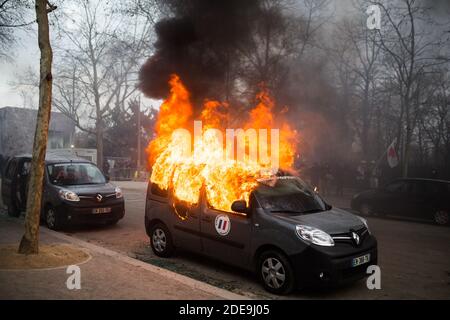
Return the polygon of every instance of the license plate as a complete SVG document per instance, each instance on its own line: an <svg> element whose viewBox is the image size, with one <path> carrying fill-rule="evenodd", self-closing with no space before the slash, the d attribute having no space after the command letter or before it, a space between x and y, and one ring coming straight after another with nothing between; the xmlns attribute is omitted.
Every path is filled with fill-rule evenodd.
<svg viewBox="0 0 450 320"><path fill-rule="evenodd" d="M95 214L109 213L111 212L111 208L110 207L106 207L104 208L96 208L92 209L92 213Z"/></svg>
<svg viewBox="0 0 450 320"><path fill-rule="evenodd" d="M369 262L370 260L370 254L368 254L358 257L352 259L352 267L355 267Z"/></svg>

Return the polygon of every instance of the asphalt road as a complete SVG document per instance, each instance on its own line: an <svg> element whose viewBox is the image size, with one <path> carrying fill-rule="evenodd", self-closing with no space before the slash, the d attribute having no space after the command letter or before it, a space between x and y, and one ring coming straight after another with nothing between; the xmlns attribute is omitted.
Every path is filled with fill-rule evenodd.
<svg viewBox="0 0 450 320"><path fill-rule="evenodd" d="M364 280L345 287L322 291L300 291L288 296L279 297L266 293L251 273L187 252L177 252L174 257L167 259L158 258L152 252L144 228L145 191L141 183L140 188L124 189L126 204L126 215L116 226L88 227L65 230L66 234L121 252L141 260L244 295L254 298L287 299L450 299L450 228L421 223L371 217L368 218L370 228L379 241L379 265L381 269L381 290L369 290Z"/></svg>

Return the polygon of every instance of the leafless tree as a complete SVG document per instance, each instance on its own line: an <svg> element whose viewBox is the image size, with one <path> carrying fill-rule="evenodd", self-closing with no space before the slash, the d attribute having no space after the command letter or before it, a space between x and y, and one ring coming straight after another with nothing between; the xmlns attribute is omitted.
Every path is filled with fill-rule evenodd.
<svg viewBox="0 0 450 320"><path fill-rule="evenodd" d="M261 15L251 22L254 26L251 42L240 48L242 59L238 62L240 68L236 68L237 78L244 82L247 88L251 88L250 93L252 97L255 89L259 83L263 83L276 94L278 88L286 77L291 64L301 62L307 50L315 45L319 32L329 17L323 14L330 2L326 0L315 1L311 0L304 0L299 2L282 0L263 0L261 4Z"/></svg>
<svg viewBox="0 0 450 320"><path fill-rule="evenodd" d="M74 22L74 28L62 30L62 34L69 44L58 50L61 57L61 63L58 63L57 92L56 107L72 119L80 129L96 134L97 162L101 167L103 163L103 140L108 118L115 106L124 104L126 99L136 91L137 71L143 58L148 54L150 25L147 20L142 24L136 19L124 21L124 16L114 12L105 13L105 1L92 2L87 0L82 0L81 5L81 19ZM88 116L83 122L81 118L83 114Z"/></svg>
<svg viewBox="0 0 450 320"><path fill-rule="evenodd" d="M26 27L37 21L27 17L31 8L32 4L30 0L0 0L0 59L11 58L11 45L15 42L14 29Z"/></svg>
<svg viewBox="0 0 450 320"><path fill-rule="evenodd" d="M427 9L421 2L414 0L399 0L389 4L379 1L370 1L370 3L377 5L381 8L383 25L379 33L379 44L385 56L385 62L396 79L398 94L400 98L400 113L397 128L397 136L402 145L401 153L402 175L407 177L411 151L411 145L416 122L415 118L414 97L419 101L420 80L429 68L446 62L442 56L438 48L443 44L429 35L425 30L425 26L430 26L433 22L427 14Z"/></svg>
<svg viewBox="0 0 450 320"><path fill-rule="evenodd" d="M36 17L38 25L38 40L41 53L40 66L39 108L37 117L32 156L29 185L29 190L33 191L27 193L27 202L25 224L25 232L21 240L18 251L22 254L38 254L39 225L40 219L44 171L45 165L45 159L51 110L52 96L52 49L50 43L50 34L49 29L48 14L57 8L52 5L46 0L36 0Z"/></svg>
<svg viewBox="0 0 450 320"><path fill-rule="evenodd" d="M346 20L338 26L337 31L340 35L337 39L344 48L354 53L351 61L349 61L347 67L350 67L355 77L355 89L354 93L358 101L359 106L356 119L360 122L356 127L362 149L363 156L368 159L370 148L369 137L374 109L374 101L377 90L377 83L380 66L380 47L377 43L377 33L367 28L364 21L358 19L352 21Z"/></svg>

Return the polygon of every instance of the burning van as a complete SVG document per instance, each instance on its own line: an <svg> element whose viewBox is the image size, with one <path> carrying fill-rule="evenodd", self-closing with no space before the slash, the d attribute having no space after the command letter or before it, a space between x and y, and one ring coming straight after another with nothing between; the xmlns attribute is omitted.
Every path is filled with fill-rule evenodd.
<svg viewBox="0 0 450 320"><path fill-rule="evenodd" d="M333 208L299 178L290 176L282 176L258 181L255 190L251 192L248 206L245 200L237 200L232 203L231 212L214 209L209 202L206 190L202 188L199 202L190 206L177 200L172 190L164 191L151 181L148 188L145 221L145 225L154 254L163 257L169 257L177 247L197 252L230 264L256 272L265 288L272 293L285 294L297 288L321 285L328 286L357 280L365 277L367 266L377 264L377 242L364 219L340 209Z"/></svg>
<svg viewBox="0 0 450 320"><path fill-rule="evenodd" d="M240 117L236 117L228 104L210 100L204 101L201 109L194 107L190 100L190 94L177 75L173 75L170 81L170 95L160 107L156 127L156 138L151 141L147 149L152 170L147 193L145 225L154 252L159 256L169 257L175 248L182 248L194 251L240 267L255 271L268 291L279 294L287 293L295 288L316 284L329 285L364 277L368 265L377 263L377 242L371 234L365 220L342 210L332 208L300 179L290 173L298 144L297 133L276 108L274 101L264 88L256 97L256 105ZM237 123L238 129L229 128Z"/></svg>

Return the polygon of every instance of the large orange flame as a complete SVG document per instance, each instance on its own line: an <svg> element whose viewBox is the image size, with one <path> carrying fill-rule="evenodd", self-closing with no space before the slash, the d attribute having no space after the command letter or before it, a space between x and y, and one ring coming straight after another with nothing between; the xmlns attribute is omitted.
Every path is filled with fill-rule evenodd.
<svg viewBox="0 0 450 320"><path fill-rule="evenodd" d="M193 133L193 108L189 98L189 93L177 75L173 75L169 81L170 89L170 95L161 105L156 125L156 138L152 140L147 148L149 161L152 166L151 181L164 190L172 188L174 196L178 199L189 204L194 204L198 202L203 185L209 205L216 209L230 212L232 202L239 199L244 199L248 201L250 193L257 185L257 179L267 174L270 165L263 161L256 161L248 157L238 160L226 156L231 151L235 151L234 140L232 147L228 148L217 136L217 132L208 129L218 129L225 135L225 130L231 122L235 123L237 119L246 115L234 115L228 104L210 100L205 101L200 116L202 123L202 138L188 141L184 135L179 135L174 131L181 128ZM258 104L250 111L246 122L241 121L240 126L245 129L265 129L269 132L278 125L273 113L274 101L264 89L257 96ZM291 130L287 123L280 123L279 146L279 162L281 168L288 168L292 166L295 154L296 132ZM271 154L270 147L263 148L260 143L258 147L258 154ZM186 145L190 145L193 141L194 153L186 153ZM249 142L247 136L245 143Z"/></svg>

